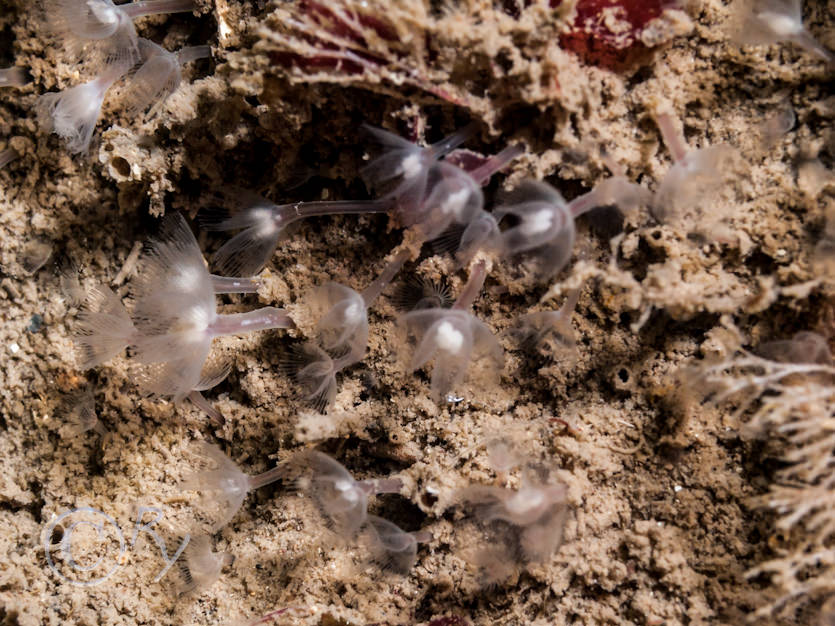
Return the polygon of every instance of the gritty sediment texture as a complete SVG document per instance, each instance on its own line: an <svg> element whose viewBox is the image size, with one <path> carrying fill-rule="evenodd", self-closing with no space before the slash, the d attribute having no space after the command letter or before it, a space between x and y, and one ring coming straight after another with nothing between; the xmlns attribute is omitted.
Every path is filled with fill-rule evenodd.
<svg viewBox="0 0 835 626"><path fill-rule="evenodd" d="M811 255L832 206L835 99L826 65L790 46L741 49L726 42L731 9L721 0L694 1L654 22L635 64L615 71L592 65L559 45L574 16L574 4L392 1L368 0L362 21L368 64L336 64L309 51L317 42L298 29L317 3L200 1L196 13L141 19L138 31L168 49L211 43L214 57L185 67L185 84L156 117L144 122L123 116L117 91L109 94L89 156L72 159L58 139L39 130L33 107L38 94L76 84L82 79L65 53L49 43L29 2L2 2L0 64L28 66L34 83L0 93L0 148L13 147L22 156L0 172L0 459L0 622L11 624L241 624L273 610L291 608L275 624L422 624L442 616L461 617L439 624L737 624L776 594L764 576L747 581L743 574L784 547L770 515L750 503L766 490L778 464L773 451L742 438L722 410L697 407L685 416L671 399L677 369L691 359L721 353L733 325L750 345L825 325L829 288L815 281ZM80 307L61 290L53 262L76 264L85 288L103 280L125 296L136 244L155 231L159 215L178 210L192 216L224 185L257 190L277 201L369 198L358 174L370 148L358 128L364 122L432 142L473 119L483 123L468 147L488 154L521 140L529 150L486 189L490 198L528 176L547 180L571 200L610 175L606 162L618 162L630 179L654 191L671 163L651 114L660 108L674 111L692 148L729 143L741 156L708 210L722 226L691 231L657 223L645 208L620 225L611 212L594 212L580 220L575 254L567 270L544 286L511 261L494 264L474 311L502 339L506 365L498 385L458 389L461 401L440 406L430 400L428 372L405 374L395 340L395 309L385 296L370 308L371 336L365 360L342 374L335 406L324 417L306 410L279 365L282 350L304 337L303 294L330 279L362 290L377 274L403 232L383 216L320 218L302 224L280 244L257 295L220 297L225 311L243 311L262 305L287 307L301 328L217 340L213 349L232 363L231 375L207 395L227 420L217 428L194 406L141 397L123 359L83 374L76 369L70 330ZM73 507L95 507L113 517L129 542L141 506L161 508L160 532L172 554L199 506L197 494L176 489L195 461L188 448L198 438L216 442L250 475L268 469L302 446L317 444L361 478L400 475L405 484L402 494L377 497L371 511L412 530L432 533L408 577L368 569L359 547L334 542L303 498L280 484L251 493L238 516L216 536L215 549L236 556L214 585L195 596L177 597L178 567L154 583L164 565L158 545L144 533L127 549L118 572L101 585L81 587L64 582L49 568L44 547L62 538L44 535L54 518ZM562 546L555 556L485 590L462 557L471 540L452 492L469 484L518 484L518 474L500 477L489 466L486 445L500 434L565 482L571 509ZM521 313L558 307L572 288L582 288L574 323L579 348L577 361L557 364L520 349L506 332ZM103 433L68 434L65 424L78 391L92 387ZM805 23L824 45L835 48L835 0L806 2ZM404 271L447 281L458 294L467 277L448 257L425 256ZM770 136L767 123L790 108L797 120L786 133ZM47 241L53 256L40 270L28 271ZM787 624L812 623L812 610L781 617ZM224 241L213 234L198 237L207 255ZM114 543L101 542L100 554L112 563Z"/></svg>

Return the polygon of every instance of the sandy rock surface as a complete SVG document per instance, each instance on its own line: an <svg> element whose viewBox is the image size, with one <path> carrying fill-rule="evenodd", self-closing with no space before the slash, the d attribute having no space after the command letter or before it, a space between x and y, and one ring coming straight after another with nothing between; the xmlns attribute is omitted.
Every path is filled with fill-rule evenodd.
<svg viewBox="0 0 835 626"><path fill-rule="evenodd" d="M242 624L283 608L273 623L327 625L434 624L737 624L776 593L764 577L747 580L743 574L782 547L770 514L751 505L751 498L766 491L778 461L771 450L742 438L722 410L701 407L685 418L669 400L680 365L727 349L728 328L738 329L746 346L822 326L831 292L817 281L811 254L835 202L832 73L821 61L789 45L741 49L726 40L730 8L720 0L693 1L645 34L653 49L636 66L615 71L587 64L558 44L573 2L555 11L535 3L514 17L501 2L368 1L366 15L378 11L398 34L396 45L382 38L369 44L382 63L377 73L306 68L292 57L304 40L290 25L300 10L295 2L200 0L196 12L138 21L138 32L168 49L209 43L214 57L185 67L185 85L149 120L128 119L120 108L118 88L107 99L89 155L71 158L59 138L42 132L33 108L39 94L77 84L83 78L66 53L49 42L29 1L0 2L0 66L28 66L33 84L0 92L0 148L12 147L21 154L0 175L0 624ZM517 263L496 262L473 309L505 347L505 367L497 384L464 386L456 403L439 405L429 399L429 370L406 374L396 337L396 310L385 295L370 308L371 336L365 360L342 373L336 402L325 417L306 409L279 366L282 351L305 336L304 295L330 279L361 290L378 274L403 232L384 216L321 218L303 223L279 246L255 295L220 296L229 313L266 305L287 307L300 327L216 340L212 350L233 364L229 378L206 394L227 420L217 428L193 405L141 397L124 358L84 373L76 368L71 329L81 307L62 291L56 264L79 267L83 289L102 281L126 297L138 244L156 230L160 215L178 210L193 218L218 188L240 185L278 201L369 198L359 174L370 147L358 128L365 122L431 142L475 119L482 124L468 148L487 154L520 140L528 151L486 188L490 200L525 177L545 178L571 200L610 175L606 162L618 162L629 179L654 191L671 163L651 114L664 107L674 113L691 148L727 143L741 156L707 211L723 225L700 233L658 223L645 208L612 228L612 213L593 212L580 220L573 262L555 280L540 285ZM160 510L159 533L172 554L199 511L199 493L179 491L177 484L195 465L189 446L198 439L216 443L249 475L266 470L306 445L331 453L359 478L401 476L403 492L374 499L371 510L408 530L432 533L408 577L368 568L360 546L335 543L302 496L280 483L250 494L233 522L214 536L214 549L236 557L210 588L180 597L178 566L154 581L165 565L156 542L146 532L131 541L142 506ZM519 472L498 476L488 461L488 443L504 437L567 486L568 517L563 545L552 558L517 572L506 582L485 589L462 556L470 539L454 490L470 484L519 484ZM108 581L79 587L58 576L47 560L71 522L53 523L63 512L89 506L111 516L129 544L120 558L116 534L101 542L89 524L75 531L90 560L119 565ZM519 348L507 331L524 312L557 308L574 288L582 289L573 323L579 346L575 362L554 362ZM425 254L403 272L446 281L456 295L468 278L449 258ZM822 43L835 48L835 0L807 1L805 23ZM76 434L65 426L80 392L92 388L102 432ZM787 132L770 135L768 123L790 110L797 119ZM208 256L225 238L212 232L197 237ZM41 268L29 271L46 246L52 256ZM786 624L814 623L803 614L784 617Z"/></svg>

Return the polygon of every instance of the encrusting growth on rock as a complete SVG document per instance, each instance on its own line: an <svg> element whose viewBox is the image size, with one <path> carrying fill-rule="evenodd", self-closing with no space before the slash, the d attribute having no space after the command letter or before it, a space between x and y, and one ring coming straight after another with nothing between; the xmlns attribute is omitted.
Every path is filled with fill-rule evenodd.
<svg viewBox="0 0 835 626"><path fill-rule="evenodd" d="M508 215L518 218L518 223L503 231L500 236L502 253L511 257L523 253L534 261L537 275L542 279L547 279L559 272L568 262L573 251L575 232L574 218L571 214L566 203L558 191L546 183L535 181L527 181L512 191L502 204L495 209L494 213L499 220Z"/></svg>
<svg viewBox="0 0 835 626"><path fill-rule="evenodd" d="M383 271L366 289L359 293L348 287L337 283L329 283L314 290L307 298L309 308L317 322L315 339L290 349L282 360L282 369L301 385L303 398L315 410L322 412L332 403L336 394L336 375L342 370L362 360L368 345L368 308L389 284L411 254L408 249L403 249L396 254Z"/></svg>
<svg viewBox="0 0 835 626"><path fill-rule="evenodd" d="M408 574L417 559L417 548L419 543L431 540L431 534L422 531L416 532L408 532L404 531L394 523L374 515L369 515L360 538L361 543L368 553L367 561L384 572L390 572L403 576Z"/></svg>
<svg viewBox="0 0 835 626"><path fill-rule="evenodd" d="M411 311L432 308L448 308L453 302L448 284L444 282L438 282L412 274L396 285L389 299L393 305L398 311L403 313Z"/></svg>
<svg viewBox="0 0 835 626"><path fill-rule="evenodd" d="M657 52L658 65L633 73L641 59L691 25L681 3L662 0L505 0L490 8L468 3L333 0L235 4L171 0L40 0L53 36L73 55L71 69L49 79L30 39L17 47L38 85L74 85L42 96L35 106L42 127L64 139L72 155L89 151L108 90L115 85L125 108L82 178L69 176L79 160L40 163L54 137L29 138L31 119L12 114L10 145L31 161L11 169L28 187L57 172L35 196L65 196L31 218L37 238L78 222L74 203L90 200L81 186L102 170L119 183L118 191L101 201L118 205L118 220L152 197L152 214L167 213L156 236L133 250L112 285L92 288L74 331L81 366L87 370L127 352L128 378L146 394L191 402L212 417L215 436L241 445L241 459L274 438L281 459L272 470L250 476L216 445L199 442L196 453L208 464L181 481L180 489L200 491L199 533L221 531L232 546L243 529L280 550L267 571L244 579L247 594L278 580L281 603L298 595L308 622L348 622L372 603L359 596L371 587L360 578L332 585L347 563L408 576L423 543L439 538L417 575L383 591L402 612L374 620L458 624L459 617L433 617L439 589L463 605L473 605L461 558L476 569L480 584L496 585L524 572L521 584L550 590L541 608L527 599L506 610L530 616L619 586L618 594L641 590L625 615L642 622L706 619L679 599L696 586L686 545L666 563L657 557L691 521L688 515L662 522L609 503L612 496L637 505L642 486L591 493L611 476L661 462L644 432L657 408L645 396L665 364L700 350L705 359L681 371L676 392L727 407L731 430L781 455L775 482L753 502L777 515L776 527L800 547L777 551L763 564L752 551L736 554L752 576L770 575L781 595L762 614L808 599L831 617L835 584L834 367L828 337L807 332L750 351L716 344L720 329L692 332L719 314L752 316L746 325L756 337L785 320L754 317L779 298L792 298L785 310L803 316L801 297L828 293L827 278L808 271L802 245L815 236L819 263L835 259L835 218L818 238L812 211L827 200L832 137L809 138L809 126L829 123L827 104L806 106L822 88L789 83L797 76L821 74L808 57L778 77L791 91L775 91L772 83L738 86L729 101L764 86L771 102L792 105L760 128L758 148L707 107L727 76L715 70L716 49L749 63L761 55L740 54L707 32L717 14L737 13L744 24L735 40L750 43L790 42L829 62L833 55L804 29L799 0L714 0L700 16L699 55L678 44ZM291 245L261 278L293 224L313 216L385 214L405 238L364 291L333 282L308 291L313 276L374 252L383 239L376 219L326 250ZM325 197L360 184L348 176L359 170L372 199L276 203L232 188L218 205L194 206L200 189L241 180L279 194L292 157L340 181L321 191L310 178L305 197ZM114 399L127 377L116 367L96 381L103 420L135 410L139 418L102 438L103 464L113 463L112 445L168 425L171 411L131 397ZM61 397L74 401L60 434L99 429L92 383L57 369L58 354L33 381L59 381ZM178 562L183 594L206 590L232 560L201 533L186 545ZM761 213L770 229L785 213L807 230L779 223L791 246L754 227L752 209L739 222L740 246L689 245L728 217L732 190ZM491 329L507 328L524 351L576 364L570 373L542 367L528 390L516 390L529 368L518 366L500 386L503 350ZM186 121L191 106L133 131L120 126L158 112L182 82L185 64L214 54L219 72L182 96L202 117ZM393 298L402 340L386 354L369 309L410 259L420 280L405 283ZM707 138L782 157L783 173L752 165L752 179L728 186L735 149L682 133L672 109L686 112L687 131L711 126ZM213 346L216 338L276 328L297 330L287 357L274 358L287 345L264 341L257 360L232 359ZM14 259L0 289L11 310L44 288L33 275L62 244L52 236L36 264ZM72 310L77 297L50 300L8 346L13 369L49 331L56 306ZM588 567L556 569L571 502L586 500L572 530L581 541L602 538ZM380 150L370 158L344 146L366 112L382 123L410 125L412 140L364 125ZM339 397L338 416L294 414L285 399L298 389L306 404L323 413L336 399L338 378L365 358L371 344L375 359ZM214 256L212 275L188 223L172 207L199 214L205 231L234 231ZM295 495L271 504L256 521L239 514L250 491L278 481ZM591 238L569 281L557 283L598 207L614 224L590 229L599 241L622 229L609 247ZM635 429L642 442L632 450L592 445L608 422ZM333 87L300 96L305 82L338 82L373 93L366 110ZM565 297L559 309L506 318L537 301L536 280ZM243 387L221 395L230 423L201 395L235 372ZM256 297L223 298L230 313L218 308L218 294L256 294L290 303L300 327L282 307L250 308ZM431 401L416 391L427 377L395 378L394 356L407 358L409 373L426 367ZM187 20L133 22L144 15L199 12L198 29L189 32ZM470 276L451 308L444 280L465 267ZM17 503L74 501L44 486L43 497L10 493ZM425 147L422 138L465 117L474 121ZM55 405L40 396L29 422L46 425ZM611 147L610 177L601 176L592 146ZM83 258L92 267L106 263L116 244L110 241ZM26 71L0 69L0 87L23 86ZM150 451L196 433L178 423ZM821 182L790 189L805 176L797 161L813 163ZM574 313L587 280L601 285L579 317ZM171 43L209 43L170 52L137 32ZM698 91L677 77L686 66L700 73ZM319 567L301 586L283 585L307 566ZM521 156L510 179L488 184L492 176ZM589 332L579 361L573 319ZM471 309L495 266L493 281L476 317ZM34 194L10 194L11 216ZM573 616L592 620L612 617L607 608ZM145 438L134 456L151 469ZM698 452L707 453L714 434L707 427ZM540 436L515 446L514 430ZM489 469L478 468L485 434ZM292 380L269 378L276 363ZM349 114L318 124L342 105ZM525 463L534 450L550 464ZM484 155L460 146L480 140ZM18 154L0 151L0 168ZM587 409L588 429L573 428ZM277 609L259 622L295 610ZM560 557L576 558L576 543ZM27 87L19 101L35 102Z"/></svg>
<svg viewBox="0 0 835 626"><path fill-rule="evenodd" d="M792 607L803 599L826 597L835 590L835 553L830 546L835 533L835 461L835 431L832 408L835 404L835 368L830 350L825 337L803 330L790 339L767 342L758 351L761 356L742 349L722 360L694 365L685 370L686 382L695 392L695 400L718 406L734 406L729 423L746 438L763 440L773 445L783 465L768 492L754 502L777 513L777 529L788 535L796 532L798 539L796 544L747 572L748 577L769 574L779 593L776 599L759 608L757 615L764 617Z"/></svg>
<svg viewBox="0 0 835 626"><path fill-rule="evenodd" d="M522 478L521 485L517 490L497 486L475 485L458 490L455 498L486 536L472 545L465 546L464 555L476 568L483 582L488 585L499 583L516 569L531 563L543 562L553 556L562 543L563 531L568 512L565 486L560 484L553 485L545 483L534 469L527 469Z"/></svg>
<svg viewBox="0 0 835 626"><path fill-rule="evenodd" d="M284 238L288 225L304 219L318 216L388 212L391 204L386 201L335 201L303 202L281 205L276 205L252 192L236 191L238 208L231 211L221 208L201 211L200 226L207 231L221 231L237 230L241 231L221 247L213 256L213 264L222 273L234 276L243 276L257 273L267 264L278 244Z"/></svg>
<svg viewBox="0 0 835 626"><path fill-rule="evenodd" d="M193 11L195 7L193 0L149 0L116 5L110 0L89 0L82 2L71 0L44 0L42 8L47 25L55 38L61 43L75 62L83 63L85 73L95 76L91 80L56 93L40 95L37 105L39 123L48 132L53 132L66 141L71 154L87 153L108 90L131 71L137 63L144 63L135 74L129 99L131 116L144 113L147 108L160 105L180 83L180 64L210 55L208 46L185 48L178 53L169 53L150 41L138 37L133 20L142 16Z"/></svg>
<svg viewBox="0 0 835 626"><path fill-rule="evenodd" d="M544 311L529 313L520 317L515 328L511 331L523 349L541 354L543 356L555 361L574 362L577 357L577 345L574 331L571 320L579 299L580 289L573 289L568 295L560 308L552 311Z"/></svg>
<svg viewBox="0 0 835 626"><path fill-rule="evenodd" d="M400 226L414 229L423 241L434 240L453 225L465 229L483 213L484 198L480 187L493 175L525 151L521 146L512 145L469 170L440 159L474 132L474 128L470 126L424 149L384 130L366 128L384 147L384 152L364 167L363 174L369 186L383 194L379 199L364 201L321 201L276 205L253 193L236 190L237 198L231 198L232 193L220 194L238 206L232 209L217 208L201 211L201 226L208 231L241 230L219 249L212 260L223 274L242 275L257 273L266 265L290 224L306 218L329 215L384 213L393 215ZM473 240L477 233L473 232L461 244L474 253Z"/></svg>
<svg viewBox="0 0 835 626"><path fill-rule="evenodd" d="M95 71L106 65L131 66L140 60L139 39L132 20L145 16L193 11L195 7L193 0L149 0L116 5L110 0L43 0L43 14L49 29L58 41L63 44L69 54L77 59L84 53Z"/></svg>
<svg viewBox="0 0 835 626"><path fill-rule="evenodd" d="M157 237L147 243L131 287L133 307L130 313L118 297L106 287L100 287L92 292L87 306L80 316L75 338L80 351L82 368L90 368L109 360L131 345L133 351L130 360L136 367L138 383L147 392L180 400L188 396L205 409L210 409L198 392L212 387L225 378L229 366L207 366L212 340L218 337L276 328L291 328L294 324L285 311L274 307L265 307L244 313L224 314L217 312L216 292L246 292L255 289L254 281L213 276L209 273L193 234L181 214L172 214L164 219ZM213 410L209 413L217 420L221 417Z"/></svg>
<svg viewBox="0 0 835 626"><path fill-rule="evenodd" d="M293 472L297 474L295 485L299 491L311 497L322 516L327 527L344 540L353 540L368 519L368 497L378 494L399 492L402 487L402 482L396 478L356 481L346 468L330 456L315 450L306 450L294 456L288 463Z"/></svg>
<svg viewBox="0 0 835 626"><path fill-rule="evenodd" d="M726 216L716 211L712 204L714 194L720 191L732 173L737 154L730 146L722 144L691 150L687 145L683 136L677 129L674 117L669 112L657 112L655 120L674 163L659 184L651 205L652 214L661 223L675 225L687 231L717 236L721 233L720 224Z"/></svg>
<svg viewBox="0 0 835 626"><path fill-rule="evenodd" d="M170 52L146 39L139 39L139 49L142 63L131 76L127 96L127 114L133 117L147 115L153 115L178 88L182 80L181 66L186 63L211 56L211 48L207 46L195 46L182 48L176 52Z"/></svg>
<svg viewBox="0 0 835 626"><path fill-rule="evenodd" d="M213 338L275 328L292 328L294 324L285 311L274 307L264 307L244 313L218 314L213 280L208 271L194 236L182 217L176 214L164 220L157 238L149 242L139 264L136 278L131 285L134 304L132 317L138 336L130 343L135 347L134 362L140 364L140 385L149 392L181 399L196 389L207 389L223 379L217 372L203 372Z"/></svg>
<svg viewBox="0 0 835 626"><path fill-rule="evenodd" d="M233 563L235 558L228 553L213 552L212 547L212 541L210 537L205 535L191 536L188 543L177 563L182 580L179 590L180 595L199 593L210 588L219 577L224 567Z"/></svg>
<svg viewBox="0 0 835 626"><path fill-rule="evenodd" d="M213 533L228 524L240 509L249 492L269 484L286 476L286 468L280 465L261 474L250 476L245 473L215 445L204 442L200 442L195 445L195 452L201 457L214 464L216 468L191 474L185 477L180 484L180 489L200 491L203 511L211 521Z"/></svg>
<svg viewBox="0 0 835 626"><path fill-rule="evenodd" d="M416 560L418 542L429 540L430 536L426 532L408 533L389 521L368 513L368 500L371 496L388 493L398 493L403 487L402 481L395 477L357 481L344 466L326 454L315 450L305 450L291 457L287 464L289 473L296 476L295 485L298 490L312 499L326 527L344 542L355 542L365 550L364 562L382 571L406 575Z"/></svg>
<svg viewBox="0 0 835 626"><path fill-rule="evenodd" d="M130 315L118 295L105 285L98 285L88 292L85 305L76 322L74 338L78 356L78 365L83 370L91 369L108 361L122 353L132 341L135 331Z"/></svg>
<svg viewBox="0 0 835 626"><path fill-rule="evenodd" d="M41 124L48 132L53 132L66 141L68 150L74 154L86 152L90 144L107 90L130 70L132 62L121 60L108 62L95 79L57 93L48 93L41 96L38 102L38 116Z"/></svg>
<svg viewBox="0 0 835 626"><path fill-rule="evenodd" d="M379 145L380 153L362 168L361 173L368 186L375 191L382 194L382 199L391 201L404 226L412 226L415 222L413 216L420 208L431 191L430 182L430 172L442 158L475 134L476 128L475 124L471 124L431 145L422 147L385 130L366 125L362 127Z"/></svg>
<svg viewBox="0 0 835 626"><path fill-rule="evenodd" d="M744 45L767 45L783 42L789 42L828 62L833 62L833 54L818 42L803 25L802 0L736 0L733 6L736 13L734 22L731 27L731 36L736 43Z"/></svg>
<svg viewBox="0 0 835 626"><path fill-rule="evenodd" d="M405 329L412 356L409 365L409 371L413 371L432 361L431 392L433 399L444 400L456 386L463 381L471 364L482 361L489 367L484 374L488 376L500 368L502 361L502 349L488 327L468 311L482 286L486 275L486 264L482 261L474 265L469 279L460 296L451 309L428 309L412 311L401 316L400 323Z"/></svg>

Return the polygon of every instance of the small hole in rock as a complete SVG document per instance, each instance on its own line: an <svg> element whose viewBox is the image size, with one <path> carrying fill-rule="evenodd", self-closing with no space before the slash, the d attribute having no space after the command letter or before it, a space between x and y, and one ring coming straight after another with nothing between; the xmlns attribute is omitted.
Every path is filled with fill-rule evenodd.
<svg viewBox="0 0 835 626"><path fill-rule="evenodd" d="M127 160L121 157L115 157L111 160L111 164L114 170L120 175L124 177L130 176L131 170L130 165Z"/></svg>
<svg viewBox="0 0 835 626"><path fill-rule="evenodd" d="M50 541L51 545L56 545L60 543L64 536L64 528L60 525L56 525L53 529L51 534Z"/></svg>
<svg viewBox="0 0 835 626"><path fill-rule="evenodd" d="M422 494L421 501L422 499L422 504L428 508L430 508L436 504L438 500L438 496L428 491L426 491Z"/></svg>
<svg viewBox="0 0 835 626"><path fill-rule="evenodd" d="M619 379L624 383L628 382L629 378L629 372L625 369L623 368L619 370L618 375Z"/></svg>

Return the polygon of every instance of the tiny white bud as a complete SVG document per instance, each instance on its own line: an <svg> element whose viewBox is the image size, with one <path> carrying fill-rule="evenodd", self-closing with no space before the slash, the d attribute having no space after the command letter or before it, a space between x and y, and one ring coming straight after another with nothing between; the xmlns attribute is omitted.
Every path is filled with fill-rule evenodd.
<svg viewBox="0 0 835 626"><path fill-rule="evenodd" d="M782 38L789 37L800 34L803 30L802 24L788 16L769 11L765 11L758 14L758 18L763 21L774 34Z"/></svg>
<svg viewBox="0 0 835 626"><path fill-rule="evenodd" d="M459 216L465 207L470 196L470 190L463 188L455 192L449 194L442 202L440 208L444 214L452 214Z"/></svg>
<svg viewBox="0 0 835 626"><path fill-rule="evenodd" d="M553 219L553 212L548 209L543 209L525 217L520 227L520 231L527 236L533 236L547 231L552 227Z"/></svg>
<svg viewBox="0 0 835 626"><path fill-rule="evenodd" d="M413 178L419 175L421 171L420 154L411 154L404 158L401 163L399 169L399 173L405 178Z"/></svg>
<svg viewBox="0 0 835 626"><path fill-rule="evenodd" d="M458 330L448 321L443 321L438 327L436 334L436 341L439 348L444 351L453 354L457 354L462 348L464 341L463 334Z"/></svg>

